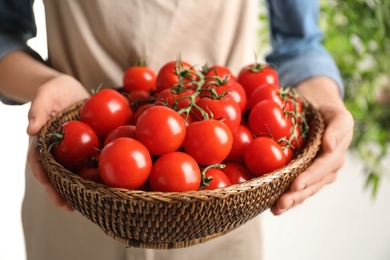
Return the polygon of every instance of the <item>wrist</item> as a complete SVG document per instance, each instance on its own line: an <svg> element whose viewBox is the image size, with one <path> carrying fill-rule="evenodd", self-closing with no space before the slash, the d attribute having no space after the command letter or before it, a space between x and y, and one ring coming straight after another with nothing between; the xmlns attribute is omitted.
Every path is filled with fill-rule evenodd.
<svg viewBox="0 0 390 260"><path fill-rule="evenodd" d="M319 106L334 104L332 105L344 106L344 104L338 87L336 82L330 78L321 76L313 77L305 80L299 83L296 87L297 92L301 95L316 108L321 107Z"/></svg>

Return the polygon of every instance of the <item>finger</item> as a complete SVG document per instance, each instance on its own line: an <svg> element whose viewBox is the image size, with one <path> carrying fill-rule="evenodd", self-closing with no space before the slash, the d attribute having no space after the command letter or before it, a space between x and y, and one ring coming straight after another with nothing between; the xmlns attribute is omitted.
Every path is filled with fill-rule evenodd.
<svg viewBox="0 0 390 260"><path fill-rule="evenodd" d="M45 102L38 100L41 98L37 97L32 103L31 101L31 106L28 113L28 120L29 122L27 127L27 131L28 135L32 136L37 135L39 131L42 127L47 121L50 117L55 115L58 111L54 111L50 108L48 108L44 106L41 105L46 103Z"/></svg>
<svg viewBox="0 0 390 260"><path fill-rule="evenodd" d="M346 110L341 111L327 107L329 108L324 108L320 109L320 113L321 112L324 118L325 124L327 125L324 134L322 142L322 149L326 152L334 152L338 145L342 143L345 138L349 138L353 132L354 122L352 115Z"/></svg>
<svg viewBox="0 0 390 260"><path fill-rule="evenodd" d="M58 207L65 209L65 210L71 212L75 210L67 203L67 202L58 192L55 188L55 187L51 185L47 185L46 187L46 191L48 195L51 199L55 206Z"/></svg>
<svg viewBox="0 0 390 260"><path fill-rule="evenodd" d="M337 171L341 168L345 161L345 155L323 153L315 159L312 165L311 165L303 172L295 178L290 187L290 190L294 192L298 192L303 190L319 182L320 182L330 174Z"/></svg>
<svg viewBox="0 0 390 260"><path fill-rule="evenodd" d="M35 148L35 144L36 138L33 138L30 143L27 155L27 160L31 170L34 176L41 184L46 185L51 182L47 174L43 168L37 156Z"/></svg>
<svg viewBox="0 0 390 260"><path fill-rule="evenodd" d="M45 186L46 191L53 202L57 207L61 207L70 212L75 211L57 191L53 185L45 170L43 168L37 156L35 148L35 144L36 138L33 138L30 144L28 152L27 159L31 169L31 171L36 179L43 185Z"/></svg>
<svg viewBox="0 0 390 260"><path fill-rule="evenodd" d="M324 186L329 184L335 181L338 172L336 172L326 176L323 180L299 192L295 192L291 191L287 192L281 196L277 203L270 208L271 212L275 215L280 215L289 210L301 204L308 198L319 192Z"/></svg>
<svg viewBox="0 0 390 260"><path fill-rule="evenodd" d="M346 152L352 139L352 134L350 132L348 137L343 139L343 141L338 145L338 149L332 153L321 151L320 155L316 157L312 164L302 173L294 180L290 187L290 190L295 191L299 191L304 189L309 186L314 185L315 183L320 181L328 175L329 173L336 172L344 166L346 156Z"/></svg>

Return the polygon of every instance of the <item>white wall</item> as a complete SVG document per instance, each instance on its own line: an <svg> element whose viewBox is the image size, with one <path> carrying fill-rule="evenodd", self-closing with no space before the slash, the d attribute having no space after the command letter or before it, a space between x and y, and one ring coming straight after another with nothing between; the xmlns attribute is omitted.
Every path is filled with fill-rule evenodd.
<svg viewBox="0 0 390 260"><path fill-rule="evenodd" d="M356 260L390 260L390 254L390 181L386 178L382 183L377 198L373 201L369 194L363 190L364 180L360 162L350 155L348 160L335 183L327 187L300 206L279 217L275 217L267 211L263 213L264 225L264 247L266 260ZM24 164L28 142L26 133L28 104L21 106L11 107L0 104L0 172L1 176L0 201L1 208L0 221L0 260L25 260L23 237L20 219L20 208L23 195L24 181ZM46 58L47 54L45 47L44 20L41 0L36 2L37 21L39 26L38 37L29 43L35 48Z"/></svg>

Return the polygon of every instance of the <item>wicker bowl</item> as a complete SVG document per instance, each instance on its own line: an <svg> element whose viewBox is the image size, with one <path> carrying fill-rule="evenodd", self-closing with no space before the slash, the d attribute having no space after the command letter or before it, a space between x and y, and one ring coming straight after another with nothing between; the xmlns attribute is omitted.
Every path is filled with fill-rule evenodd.
<svg viewBox="0 0 390 260"><path fill-rule="evenodd" d="M209 240L222 235L244 224L272 206L289 187L294 178L310 165L320 148L324 127L324 122L319 112L309 106L306 112L311 126L310 135L306 148L286 166L273 172L242 183L209 191L205 190L190 192L151 192L113 188L84 179L64 168L55 160L48 150L49 133L53 131L65 122L79 118L79 111L84 101L80 101L49 120L39 133L36 144L37 153L43 167L47 172L54 186L73 208L100 227L109 236L129 246L136 247L161 249L182 248L205 242Z"/></svg>

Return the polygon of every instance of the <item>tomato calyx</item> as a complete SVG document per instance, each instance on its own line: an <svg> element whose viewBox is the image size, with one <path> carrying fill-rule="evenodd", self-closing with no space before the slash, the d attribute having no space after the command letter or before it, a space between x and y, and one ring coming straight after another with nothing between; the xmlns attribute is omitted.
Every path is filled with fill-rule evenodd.
<svg viewBox="0 0 390 260"><path fill-rule="evenodd" d="M261 71L265 68L266 68L267 65L263 63L261 63L255 62L252 66L248 66L247 69L252 72L256 73Z"/></svg>
<svg viewBox="0 0 390 260"><path fill-rule="evenodd" d="M49 144L48 151L50 152L53 146L53 145L57 145L60 144L64 137L64 128L65 127L61 126L56 131L49 133Z"/></svg>
<svg viewBox="0 0 390 260"><path fill-rule="evenodd" d="M198 79L191 82L186 82L186 84L190 83L196 86L193 93L189 95L186 95L175 100L173 104L172 108L180 114L184 114L188 117L192 109L197 109L201 114L203 119L208 119L210 118L207 112L205 111L200 107L196 104L196 100L199 96L202 91L202 87L205 81L205 77L200 73L198 73L194 71L191 72L196 75ZM190 104L186 107L179 109L177 107L179 102L185 99L189 99L190 100ZM177 94L183 92L186 88L179 84L179 85L172 88L172 92Z"/></svg>
<svg viewBox="0 0 390 260"><path fill-rule="evenodd" d="M143 58L139 58L136 64L136 66L141 67L147 67L148 65L146 61L147 60Z"/></svg>
<svg viewBox="0 0 390 260"><path fill-rule="evenodd" d="M255 56L254 61L254 63L250 65L247 66L246 69L251 72L256 73L260 72L261 71L267 67L269 67L269 65L264 63L258 62L258 58L256 53L253 55Z"/></svg>
<svg viewBox="0 0 390 260"><path fill-rule="evenodd" d="M226 165L224 164L211 164L213 165L209 165L202 170L201 173L201 181L200 190L204 189L204 188L209 186L211 181L213 180L213 178L212 176L206 177L206 172L210 169L214 168L218 169L222 169L226 167Z"/></svg>
<svg viewBox="0 0 390 260"><path fill-rule="evenodd" d="M177 84L177 86L181 87L185 87L185 85L190 85L190 87L192 83L196 82L196 76L200 75L194 69L194 67L187 68L189 69L184 68L180 54L177 59L174 67L175 73L178 77L179 81ZM187 81L189 78L190 82L186 81L187 78ZM195 73L195 78L194 76Z"/></svg>
<svg viewBox="0 0 390 260"><path fill-rule="evenodd" d="M89 155L87 161L87 167L93 168L97 168L98 166L98 160L97 156L95 156ZM100 149L95 149L99 152L102 150Z"/></svg>

